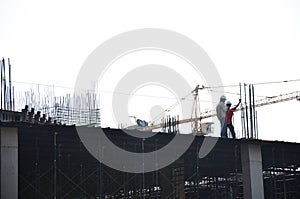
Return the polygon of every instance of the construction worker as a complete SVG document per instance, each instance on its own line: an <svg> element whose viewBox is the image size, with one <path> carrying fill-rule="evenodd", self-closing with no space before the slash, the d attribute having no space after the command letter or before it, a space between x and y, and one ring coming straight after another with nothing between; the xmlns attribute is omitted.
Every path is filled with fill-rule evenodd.
<svg viewBox="0 0 300 199"><path fill-rule="evenodd" d="M220 102L218 104L216 108L217 116L218 120L219 119L221 127L221 129L223 129L223 128L225 124L226 116L227 109L225 105L226 98L223 94L220 98ZM224 137L224 135L222 135L222 130L221 131L221 137Z"/></svg>
<svg viewBox="0 0 300 199"><path fill-rule="evenodd" d="M226 135L224 136L222 136L228 138L227 132L227 128L229 128L231 133L233 139L234 138L235 140L236 136L234 128L234 125L233 127L232 122L233 113L239 105L241 103L241 99L239 99L239 101L237 105L236 105L232 108L230 108L232 104L230 103L232 102L228 101L226 103L227 108L226 119L226 128L224 128L221 130L225 132L221 132Z"/></svg>

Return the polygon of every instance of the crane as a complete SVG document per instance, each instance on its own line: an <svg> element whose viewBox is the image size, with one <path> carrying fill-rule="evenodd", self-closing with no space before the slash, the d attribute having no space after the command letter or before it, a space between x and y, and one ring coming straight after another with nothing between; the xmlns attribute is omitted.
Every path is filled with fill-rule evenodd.
<svg viewBox="0 0 300 199"><path fill-rule="evenodd" d="M194 101L193 106L192 117L187 119L177 120L177 124L191 123L192 125L193 133L197 133L195 134L198 135L210 133L211 129L212 122L202 123L201 125L201 120L203 119L210 118L216 116L216 114L214 110L209 111L200 113L201 112L198 112L199 105L198 90L201 89L198 85L192 92L194 96ZM290 92L292 93L281 94L276 96L268 97L258 100L255 101L255 107L260 107L273 104L292 100L296 99L296 100L300 101L300 91ZM138 128L138 130L143 131L150 131L156 129L163 128L165 125L165 123L160 123L158 124L144 127ZM247 107L248 104L243 104L242 107ZM241 111L241 108L238 108L237 111Z"/></svg>

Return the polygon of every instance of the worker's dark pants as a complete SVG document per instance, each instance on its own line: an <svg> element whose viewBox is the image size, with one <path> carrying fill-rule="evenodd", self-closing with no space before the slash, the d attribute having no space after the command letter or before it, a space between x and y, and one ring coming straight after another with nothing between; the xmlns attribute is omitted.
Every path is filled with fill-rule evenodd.
<svg viewBox="0 0 300 199"><path fill-rule="evenodd" d="M225 132L225 137L227 138L228 137L227 133L227 129L228 127L231 133L232 137L232 138L236 138L234 127L232 124L231 122L231 124L227 124L227 126Z"/></svg>

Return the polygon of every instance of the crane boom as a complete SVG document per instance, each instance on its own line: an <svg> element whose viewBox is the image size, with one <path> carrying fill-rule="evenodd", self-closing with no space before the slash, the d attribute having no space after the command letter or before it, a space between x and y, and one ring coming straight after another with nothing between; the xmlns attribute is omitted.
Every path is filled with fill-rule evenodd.
<svg viewBox="0 0 300 199"><path fill-rule="evenodd" d="M277 103L282 102L289 101L295 99L299 100L300 95L300 91L295 91L297 92L293 92L276 96L268 97L264 99L258 100L257 100L255 105L256 107L260 107L263 106Z"/></svg>
<svg viewBox="0 0 300 199"><path fill-rule="evenodd" d="M277 103L288 101L296 99L299 101L300 101L300 91L297 91L293 92L279 95L277 96L267 97L264 99L256 100L255 103L255 107L260 107ZM177 124L181 124L186 123L193 122L208 118L216 116L216 114L214 110L206 112L202 113L201 113L199 118L192 118L184 119L177 121ZM138 129L141 131L148 131L165 127L165 125L164 123L160 123L160 124L148 126ZM241 110L242 109L238 108L237 111ZM242 107L245 107L245 103L244 106Z"/></svg>

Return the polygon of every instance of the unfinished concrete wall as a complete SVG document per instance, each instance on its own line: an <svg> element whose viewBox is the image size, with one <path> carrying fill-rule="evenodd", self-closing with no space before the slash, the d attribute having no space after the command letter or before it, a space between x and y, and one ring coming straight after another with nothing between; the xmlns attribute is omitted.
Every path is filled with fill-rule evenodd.
<svg viewBox="0 0 300 199"><path fill-rule="evenodd" d="M1 149L1 199L17 199L18 197L18 132L17 128L5 127L0 127Z"/></svg>

